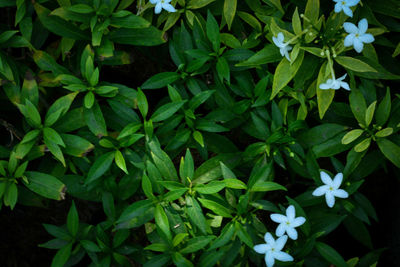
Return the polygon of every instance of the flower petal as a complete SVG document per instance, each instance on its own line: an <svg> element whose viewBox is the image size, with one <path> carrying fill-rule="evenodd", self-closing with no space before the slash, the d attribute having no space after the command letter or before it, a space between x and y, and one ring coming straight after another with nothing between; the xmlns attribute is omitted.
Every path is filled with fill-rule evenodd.
<svg viewBox="0 0 400 267"><path fill-rule="evenodd" d="M281 214L271 214L270 216L271 220L277 223L287 222L285 221L287 221L287 217Z"/></svg>
<svg viewBox="0 0 400 267"><path fill-rule="evenodd" d="M326 202L328 206L328 207L332 208L333 207L335 203L335 199L334 195L330 192L328 191L325 195Z"/></svg>
<svg viewBox="0 0 400 267"><path fill-rule="evenodd" d="M281 223L281 225L280 223L276 229L276 233L275 231L276 236L280 237L284 235L285 232L287 227L286 227L285 223Z"/></svg>
<svg viewBox="0 0 400 267"><path fill-rule="evenodd" d="M272 39L274 43L278 48L279 46L279 44L278 46L279 42L277 38L273 36Z"/></svg>
<svg viewBox="0 0 400 267"><path fill-rule="evenodd" d="M270 251L268 251L265 256L265 262L267 266L268 267L273 267L273 266L275 262L275 260L272 252Z"/></svg>
<svg viewBox="0 0 400 267"><path fill-rule="evenodd" d="M330 86L331 85L327 83L323 83L321 84L320 84L319 88L323 90L330 89L331 89Z"/></svg>
<svg viewBox="0 0 400 267"><path fill-rule="evenodd" d="M349 91L350 91L350 88L348 83L346 82L340 82L341 87Z"/></svg>
<svg viewBox="0 0 400 267"><path fill-rule="evenodd" d="M348 0L347 2L347 6L351 7L357 5L358 4L360 0Z"/></svg>
<svg viewBox="0 0 400 267"><path fill-rule="evenodd" d="M264 239L267 244L271 245L275 244L275 240L269 232L268 232L264 235Z"/></svg>
<svg viewBox="0 0 400 267"><path fill-rule="evenodd" d="M262 254L266 254L269 248L269 246L265 244L257 244L259 245L255 245L253 248L256 252Z"/></svg>
<svg viewBox="0 0 400 267"><path fill-rule="evenodd" d="M343 180L343 173L340 173L336 174L336 175L333 180L332 185L335 189L338 189L340 186Z"/></svg>
<svg viewBox="0 0 400 267"><path fill-rule="evenodd" d="M371 43L375 40L373 36L374 35L367 33L369 34L363 34L363 35L359 37L359 40L363 42L364 43Z"/></svg>
<svg viewBox="0 0 400 267"><path fill-rule="evenodd" d="M282 43L283 43L284 39L284 36L282 32L279 32L277 36L279 42Z"/></svg>
<svg viewBox="0 0 400 267"><path fill-rule="evenodd" d="M282 250L286 243L288 238L288 236L284 235L280 237L276 240L274 248L278 251Z"/></svg>
<svg viewBox="0 0 400 267"><path fill-rule="evenodd" d="M340 82L336 80L332 83L332 84L331 88L335 90L339 89L340 87Z"/></svg>
<svg viewBox="0 0 400 267"><path fill-rule="evenodd" d="M343 7L341 3L336 3L335 6L334 10L337 14L338 13L342 11L342 7Z"/></svg>
<svg viewBox="0 0 400 267"><path fill-rule="evenodd" d="M330 185L332 184L332 180L330 176L326 173L323 171L321 171L320 174L321 179L324 184Z"/></svg>
<svg viewBox="0 0 400 267"><path fill-rule="evenodd" d="M296 230L292 227L286 227L286 231L289 237L293 240L297 240L298 236L298 234Z"/></svg>
<svg viewBox="0 0 400 267"><path fill-rule="evenodd" d="M342 189L338 189L333 191L333 195L340 198L347 198L349 196L348 193L344 190Z"/></svg>
<svg viewBox="0 0 400 267"><path fill-rule="evenodd" d="M352 17L353 17L353 13L351 9L347 6L343 6L343 11L347 16Z"/></svg>
<svg viewBox="0 0 400 267"><path fill-rule="evenodd" d="M150 0L151 5L152 4L155 4L161 1L159 0Z"/></svg>
<svg viewBox="0 0 400 267"><path fill-rule="evenodd" d="M299 217L295 218L291 223L292 228L293 227L297 227L303 225L305 223L306 219L303 217Z"/></svg>
<svg viewBox="0 0 400 267"><path fill-rule="evenodd" d="M295 217L295 209L293 205L290 205L286 210L286 215L289 221L293 221L293 220Z"/></svg>
<svg viewBox="0 0 400 267"><path fill-rule="evenodd" d="M285 252L279 251L274 253L274 256L277 260L285 262L289 261L293 261L294 260L292 256Z"/></svg>
<svg viewBox="0 0 400 267"><path fill-rule="evenodd" d="M336 80L340 81L344 80L346 78L347 74L348 73L345 74Z"/></svg>
<svg viewBox="0 0 400 267"><path fill-rule="evenodd" d="M321 196L325 194L326 194L327 190L328 192L329 187L328 185L325 185L321 186L314 190L312 194L314 196Z"/></svg>
<svg viewBox="0 0 400 267"><path fill-rule="evenodd" d="M343 25L344 28L346 32L355 34L358 33L358 29L355 25L355 24L349 22L345 22Z"/></svg>
<svg viewBox="0 0 400 267"><path fill-rule="evenodd" d="M355 35L356 34L350 34L346 36L344 40L344 46L347 47L352 46L354 41Z"/></svg>
<svg viewBox="0 0 400 267"><path fill-rule="evenodd" d="M160 13L162 9L162 5L161 2L158 2L155 7L155 12L154 10L155 14L159 14Z"/></svg>
<svg viewBox="0 0 400 267"><path fill-rule="evenodd" d="M365 19L360 20L358 24L359 34L361 35L363 34L367 31L368 27L368 23L367 19L363 18Z"/></svg>
<svg viewBox="0 0 400 267"><path fill-rule="evenodd" d="M168 3L164 3L163 7L166 11L171 12L176 12L176 10L172 5Z"/></svg>
<svg viewBox="0 0 400 267"><path fill-rule="evenodd" d="M354 44L353 42L354 48L358 53L361 53L363 49L363 45L364 47L363 43L357 38L354 38Z"/></svg>

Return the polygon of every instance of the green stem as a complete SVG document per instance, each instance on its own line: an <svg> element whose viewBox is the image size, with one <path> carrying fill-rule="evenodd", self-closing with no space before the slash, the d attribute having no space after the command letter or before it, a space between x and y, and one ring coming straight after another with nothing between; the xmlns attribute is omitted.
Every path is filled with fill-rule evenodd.
<svg viewBox="0 0 400 267"><path fill-rule="evenodd" d="M333 80L335 80L335 75L333 67L333 63L331 59L330 51L327 48L325 51L326 57L327 55L328 62L332 77Z"/></svg>

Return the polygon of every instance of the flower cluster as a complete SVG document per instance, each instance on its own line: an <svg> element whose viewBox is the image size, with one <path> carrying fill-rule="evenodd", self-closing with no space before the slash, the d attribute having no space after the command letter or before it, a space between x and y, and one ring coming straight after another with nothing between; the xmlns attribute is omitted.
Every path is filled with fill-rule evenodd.
<svg viewBox="0 0 400 267"><path fill-rule="evenodd" d="M293 257L287 253L281 251L285 245L288 237L294 240L296 240L298 236L297 232L295 228L302 225L307 220L303 217L295 217L295 209L293 205L290 205L286 210L286 216L281 214L271 214L270 217L272 221L279 223L275 233L278 238L276 241L268 231L264 237L266 244L259 244L254 246L254 250L258 253L265 254L265 262L268 267L272 267L275 263L275 259L282 261L293 261ZM287 235L283 234L287 233Z"/></svg>

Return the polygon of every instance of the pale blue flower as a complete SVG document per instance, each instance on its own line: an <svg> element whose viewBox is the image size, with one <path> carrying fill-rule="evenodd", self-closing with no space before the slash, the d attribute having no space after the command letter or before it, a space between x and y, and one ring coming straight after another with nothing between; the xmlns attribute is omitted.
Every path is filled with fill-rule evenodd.
<svg viewBox="0 0 400 267"><path fill-rule="evenodd" d="M284 43L284 36L282 32L279 32L277 36L278 37L272 37L274 44L280 49L280 53L281 55L286 57L288 61L291 61L288 53L292 48L292 47L288 45L288 42Z"/></svg>
<svg viewBox="0 0 400 267"><path fill-rule="evenodd" d="M280 237L286 232L291 239L296 240L298 236L297 232L295 228L303 224L307 220L303 217L295 217L295 209L293 205L290 205L286 210L286 216L285 216L281 214L271 214L270 217L272 221L279 223L279 224L276 230L276 234L279 238Z"/></svg>
<svg viewBox="0 0 400 267"><path fill-rule="evenodd" d="M279 237L276 241L269 232L267 232L264 237L266 244L259 244L254 246L254 250L258 253L263 254L265 254L265 262L267 266L267 267L271 267L275 264L275 259L285 262L289 261L293 261L293 257L288 254L289 253L283 252L281 251L285 245L288 238L286 235Z"/></svg>
<svg viewBox="0 0 400 267"><path fill-rule="evenodd" d="M342 87L343 88L347 90L350 90L350 88L347 82L343 82L343 81L347 75L348 74L346 74L341 77L337 79L329 79L324 83L320 84L319 88L324 90L327 89L332 89L336 90Z"/></svg>
<svg viewBox="0 0 400 267"><path fill-rule="evenodd" d="M348 193L344 190L339 188L342 182L343 178L343 174L339 173L335 176L333 180L331 178L328 174L322 171L321 170L320 175L321 179L324 184L313 191L312 195L315 196L320 196L325 195L326 202L328 206L328 207L332 208L334 206L335 202L335 197L343 198L347 198L348 197Z"/></svg>
<svg viewBox="0 0 400 267"><path fill-rule="evenodd" d="M358 27L353 24L354 23L344 22L343 26L346 32L350 34L346 36L346 37L344 41L344 46L348 47L350 46L354 46L354 48L358 53L362 52L364 45L363 43L371 43L375 40L374 39L373 35L366 32L368 28L368 24L367 19L363 18L365 19L360 20L358 24Z"/></svg>
<svg viewBox="0 0 400 267"><path fill-rule="evenodd" d="M164 9L169 12L176 12L176 9L170 4L171 0L151 0L149 1L153 4L155 4L155 14L159 14L162 10L163 9Z"/></svg>
<svg viewBox="0 0 400 267"><path fill-rule="evenodd" d="M353 11L349 8L358 4L360 0L334 0L332 1L336 2L334 10L337 13L341 12L343 9L343 11L347 16L352 17L353 17Z"/></svg>

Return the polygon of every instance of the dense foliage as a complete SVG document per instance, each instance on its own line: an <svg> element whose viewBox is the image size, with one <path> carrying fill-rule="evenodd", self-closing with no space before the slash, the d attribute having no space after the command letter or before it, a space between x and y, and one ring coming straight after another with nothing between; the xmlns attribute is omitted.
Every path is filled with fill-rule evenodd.
<svg viewBox="0 0 400 267"><path fill-rule="evenodd" d="M382 250L373 245L368 226L378 216L369 199L358 190L374 171L400 173L400 100L396 90L400 83L400 3L395 0L244 0L56 0L1 0L2 13L0 39L0 124L7 132L0 145L0 208L13 209L16 204L41 206L50 201L68 201L73 199L64 225L42 224L53 239L39 246L56 251L51 266L71 266L87 261L93 266L249 266L253 265L314 266L375 266ZM340 225L371 253L344 258L326 240ZM96 223L81 220L80 203L84 202L102 205L103 213Z"/></svg>

